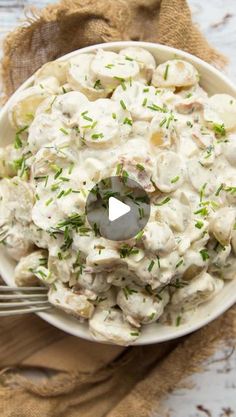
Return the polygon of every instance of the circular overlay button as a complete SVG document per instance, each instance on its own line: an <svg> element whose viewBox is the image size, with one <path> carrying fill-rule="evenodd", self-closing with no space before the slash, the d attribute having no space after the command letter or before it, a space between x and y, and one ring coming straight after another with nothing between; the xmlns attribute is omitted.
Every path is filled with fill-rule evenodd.
<svg viewBox="0 0 236 417"><path fill-rule="evenodd" d="M103 179L92 188L88 196L86 204L86 212L88 221L90 225L96 233L107 239L117 241L127 240L136 236L145 226L148 221L150 214L150 200L145 190L135 181L126 177L114 176Z"/></svg>

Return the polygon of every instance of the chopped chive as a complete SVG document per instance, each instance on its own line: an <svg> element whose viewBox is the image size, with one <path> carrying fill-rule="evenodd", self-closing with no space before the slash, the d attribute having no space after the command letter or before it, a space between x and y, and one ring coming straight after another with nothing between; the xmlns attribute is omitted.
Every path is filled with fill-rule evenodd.
<svg viewBox="0 0 236 417"><path fill-rule="evenodd" d="M122 245L121 246L119 250L120 256L120 258L125 258L130 256L131 255L137 254L139 251L138 249L131 246L125 243Z"/></svg>
<svg viewBox="0 0 236 417"><path fill-rule="evenodd" d="M154 111L158 111L163 113L167 113L167 109L165 107L161 107L153 103L153 104L146 107Z"/></svg>
<svg viewBox="0 0 236 417"><path fill-rule="evenodd" d="M60 128L59 130L66 135L69 135L68 130L67 132L64 128Z"/></svg>
<svg viewBox="0 0 236 417"><path fill-rule="evenodd" d="M100 80L99 79L95 81L93 88L96 89L102 89L102 85Z"/></svg>
<svg viewBox="0 0 236 417"><path fill-rule="evenodd" d="M119 163L116 168L116 175L120 175L121 171L122 173L123 164L121 163Z"/></svg>
<svg viewBox="0 0 236 417"><path fill-rule="evenodd" d="M127 89L125 83L125 79L124 79L120 77L114 76L114 79L116 79L120 82L121 86L124 91Z"/></svg>
<svg viewBox="0 0 236 417"><path fill-rule="evenodd" d="M207 250L205 249L203 249L199 251L202 257L203 261L205 261L210 258L210 257Z"/></svg>
<svg viewBox="0 0 236 417"><path fill-rule="evenodd" d="M137 163L136 166L139 171L144 171L145 170L144 166L139 163Z"/></svg>
<svg viewBox="0 0 236 417"><path fill-rule="evenodd" d="M47 187L49 176L47 175L45 179L45 182L44 187Z"/></svg>
<svg viewBox="0 0 236 417"><path fill-rule="evenodd" d="M154 204L157 206L161 206L169 202L171 199L170 197L167 197L159 203Z"/></svg>
<svg viewBox="0 0 236 417"><path fill-rule="evenodd" d="M152 260L149 265L148 267L148 271L151 272L151 270L152 270L155 263L153 260Z"/></svg>
<svg viewBox="0 0 236 417"><path fill-rule="evenodd" d="M22 148L23 145L20 137L19 134L16 134L15 138L14 147L15 149L19 149Z"/></svg>
<svg viewBox="0 0 236 417"><path fill-rule="evenodd" d="M169 66L169 64L167 64L165 69L164 76L163 75L164 80L167 80L168 76Z"/></svg>
<svg viewBox="0 0 236 417"><path fill-rule="evenodd" d="M127 124L131 126L133 125L133 123L131 119L127 118L125 118L123 122L123 124Z"/></svg>
<svg viewBox="0 0 236 417"><path fill-rule="evenodd" d="M184 262L182 258L176 265L175 267L176 269L183 264L183 263Z"/></svg>
<svg viewBox="0 0 236 417"><path fill-rule="evenodd" d="M215 196L219 196L220 193L224 187L224 186L223 182L218 188L215 194Z"/></svg>
<svg viewBox="0 0 236 417"><path fill-rule="evenodd" d="M202 221L198 220L197 222L196 220L195 226L196 228L201 229L204 225L204 223Z"/></svg>
<svg viewBox="0 0 236 417"><path fill-rule="evenodd" d="M54 179L57 179L61 174L63 170L62 168L59 168L54 177Z"/></svg>
<svg viewBox="0 0 236 417"><path fill-rule="evenodd" d="M68 169L68 173L70 176L74 168L74 163L71 163L69 168Z"/></svg>
<svg viewBox="0 0 236 417"><path fill-rule="evenodd" d="M127 171L125 170L123 170L122 175L122 176L124 183L128 183L127 182L129 175Z"/></svg>
<svg viewBox="0 0 236 417"><path fill-rule="evenodd" d="M45 206L49 206L53 201L53 198L51 198L47 200L45 204L47 205Z"/></svg>
<svg viewBox="0 0 236 417"><path fill-rule="evenodd" d="M160 127L163 127L167 120L166 116L163 120L162 118L162 120L159 124Z"/></svg>
<svg viewBox="0 0 236 417"><path fill-rule="evenodd" d="M131 57L127 56L125 56L125 59L129 61L133 61L133 59Z"/></svg>
<svg viewBox="0 0 236 417"><path fill-rule="evenodd" d="M224 186L224 191L229 192L231 194L235 194L236 192L236 187L234 186L226 186L225 188Z"/></svg>
<svg viewBox="0 0 236 417"><path fill-rule="evenodd" d="M125 104L123 100L120 100L120 104L123 109L126 110L127 109Z"/></svg>
<svg viewBox="0 0 236 417"><path fill-rule="evenodd" d="M54 183L51 187L51 191L57 191L59 189L59 185L57 182L55 185Z"/></svg>
<svg viewBox="0 0 236 417"><path fill-rule="evenodd" d="M143 230L139 232L135 237L136 240L141 240L143 236L144 232Z"/></svg>
<svg viewBox="0 0 236 417"><path fill-rule="evenodd" d="M176 326L178 327L180 325L182 317L180 316L179 315L176 319Z"/></svg>
<svg viewBox="0 0 236 417"><path fill-rule="evenodd" d="M222 137L226 136L226 132L224 124L213 123L213 129L216 134L217 135Z"/></svg>
<svg viewBox="0 0 236 417"><path fill-rule="evenodd" d="M64 196L66 196L70 194L71 192L72 194L72 190L70 187L68 190L64 192Z"/></svg>
<svg viewBox="0 0 236 417"><path fill-rule="evenodd" d="M57 199L59 199L64 195L65 191L63 190L57 195Z"/></svg>
<svg viewBox="0 0 236 417"><path fill-rule="evenodd" d="M151 313L148 317L148 318L150 321L154 319L155 315L155 312Z"/></svg>
<svg viewBox="0 0 236 417"><path fill-rule="evenodd" d="M117 118L116 113L112 113L112 118L115 120Z"/></svg>
<svg viewBox="0 0 236 417"><path fill-rule="evenodd" d="M200 201L202 201L204 197L204 192L207 185L207 183L206 183L201 187L200 192Z"/></svg>
<svg viewBox="0 0 236 417"><path fill-rule="evenodd" d="M181 177L178 176L174 177L171 181L171 183L176 183L179 179Z"/></svg>
<svg viewBox="0 0 236 417"><path fill-rule="evenodd" d="M103 138L104 137L103 133L98 133L100 134L92 134L91 138L92 136L92 139L96 139Z"/></svg>
<svg viewBox="0 0 236 417"><path fill-rule="evenodd" d="M147 98L144 98L142 105L144 108L146 106L147 102Z"/></svg>
<svg viewBox="0 0 236 417"><path fill-rule="evenodd" d="M167 120L166 127L168 129L170 125L171 121L175 120L174 119L174 116L171 112L171 114L168 118Z"/></svg>
<svg viewBox="0 0 236 417"><path fill-rule="evenodd" d="M195 214L199 214L203 216L207 216L209 214L207 208L205 207L203 207L198 210L193 213Z"/></svg>
<svg viewBox="0 0 236 417"><path fill-rule="evenodd" d="M130 335L136 337L134 336L138 336L141 334L138 332L131 332Z"/></svg>

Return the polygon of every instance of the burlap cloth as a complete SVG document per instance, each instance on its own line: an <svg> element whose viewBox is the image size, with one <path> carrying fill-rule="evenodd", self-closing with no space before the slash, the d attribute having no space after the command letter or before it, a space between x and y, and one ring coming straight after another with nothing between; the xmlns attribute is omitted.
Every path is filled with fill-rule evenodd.
<svg viewBox="0 0 236 417"><path fill-rule="evenodd" d="M163 417L165 413L160 404L167 394L184 382L186 377L199 370L203 365L205 360L220 343L234 344L236 333L236 310L233 308L217 320L195 333L183 339L167 343L142 347L124 348L87 342L68 335L52 327L37 317L33 316L0 319L0 326L0 417L147 417L153 414ZM192 22L190 12L185 0L65 0L59 4L50 6L41 12L34 12L34 18L28 19L27 24L10 34L5 41L3 67L3 80L5 92L8 96L30 75L43 64L73 50L92 44L114 40L144 40L167 44L190 52L220 67L225 59L209 45ZM29 378L20 376L20 369L33 368L53 369L53 376L47 376L43 382L34 382Z"/></svg>

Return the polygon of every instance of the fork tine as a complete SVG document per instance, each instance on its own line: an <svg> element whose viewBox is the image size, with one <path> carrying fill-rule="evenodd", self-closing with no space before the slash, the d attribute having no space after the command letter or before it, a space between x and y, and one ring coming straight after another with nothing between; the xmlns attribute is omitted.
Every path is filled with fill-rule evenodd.
<svg viewBox="0 0 236 417"><path fill-rule="evenodd" d="M0 300L5 300L20 299L24 300L25 299L34 299L43 298L47 297L47 294L16 294L12 293L14 294L0 294Z"/></svg>
<svg viewBox="0 0 236 417"><path fill-rule="evenodd" d="M9 302L0 302L0 309L3 308L21 307L39 305L49 305L49 303L47 299L43 300L31 301Z"/></svg>
<svg viewBox="0 0 236 417"><path fill-rule="evenodd" d="M42 307L32 308L29 307L25 309L11 310L0 311L0 317L3 317L17 315L38 312L48 310L52 308L53 307L49 305L49 306Z"/></svg>
<svg viewBox="0 0 236 417"><path fill-rule="evenodd" d="M46 287L16 287L0 286L0 292L7 292L14 291L18 292L23 291L36 291L43 292L48 291L48 288Z"/></svg>

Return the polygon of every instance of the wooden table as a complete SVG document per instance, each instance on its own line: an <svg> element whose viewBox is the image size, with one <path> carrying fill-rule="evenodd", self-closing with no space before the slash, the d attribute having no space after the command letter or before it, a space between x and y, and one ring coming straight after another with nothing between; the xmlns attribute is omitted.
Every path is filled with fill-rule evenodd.
<svg viewBox="0 0 236 417"><path fill-rule="evenodd" d="M209 359L206 365L206 369L204 373L196 375L191 379L195 384L194 388L190 390L184 389L178 390L167 398L166 405L169 410L169 417L236 417L236 352L222 348L217 352L215 356ZM230 58L230 64L226 71L230 78L236 82L236 0L189 0L193 15L194 20L198 23L210 42ZM24 17L23 8L31 5L42 7L50 3L54 3L56 0L0 0L0 42L8 31L12 29L19 23L19 19Z"/></svg>

